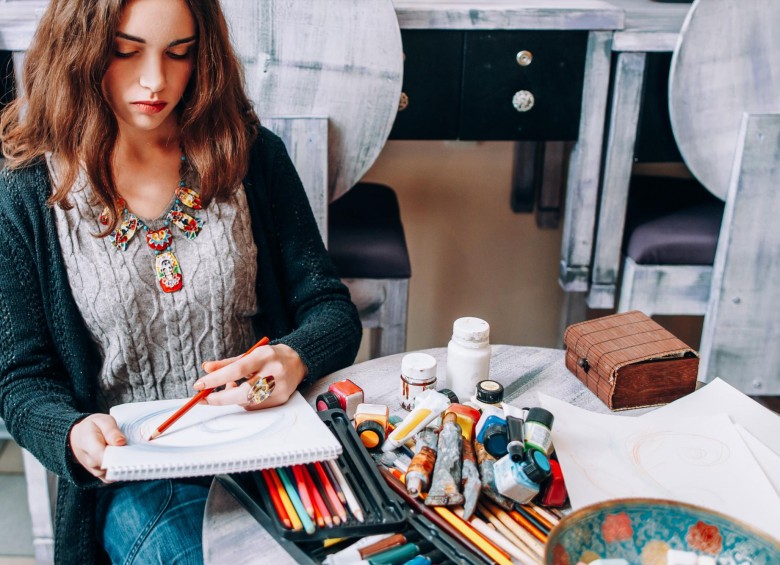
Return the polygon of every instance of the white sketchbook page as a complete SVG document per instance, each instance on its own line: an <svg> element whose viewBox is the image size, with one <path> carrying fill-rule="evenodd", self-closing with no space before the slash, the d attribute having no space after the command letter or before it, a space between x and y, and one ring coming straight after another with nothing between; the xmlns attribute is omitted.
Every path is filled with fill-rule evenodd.
<svg viewBox="0 0 780 565"><path fill-rule="evenodd" d="M780 416L768 409L719 378L717 378L694 392L667 405L639 417L644 418L691 417L705 417L714 413L723 412L729 415L734 423L742 425L758 440L780 457Z"/></svg>
<svg viewBox="0 0 780 565"><path fill-rule="evenodd" d="M780 499L726 414L718 414L704 418L669 418L662 420L591 413L546 395L540 395L541 404L554 414L553 440L573 508L616 498L633 497L661 498L682 501L713 509L742 520L780 539Z"/></svg>
<svg viewBox="0 0 780 565"><path fill-rule="evenodd" d="M735 424L736 429L762 469L778 495L780 495L780 455L778 455L752 435L746 428L739 424Z"/></svg>
<svg viewBox="0 0 780 565"><path fill-rule="evenodd" d="M101 468L108 469L110 478L112 469L130 467L176 467L186 470L178 476L209 474L207 466L223 464L227 461L265 461L263 467L285 465L291 454L314 452L321 450L331 451L333 458L341 451L341 444L297 391L285 405L262 410L247 411L237 406L219 406L197 405L155 440L147 441L152 432L185 403L187 399L131 403L115 406L110 412L127 438L127 446L107 446ZM199 466L198 472L191 473L185 471Z"/></svg>

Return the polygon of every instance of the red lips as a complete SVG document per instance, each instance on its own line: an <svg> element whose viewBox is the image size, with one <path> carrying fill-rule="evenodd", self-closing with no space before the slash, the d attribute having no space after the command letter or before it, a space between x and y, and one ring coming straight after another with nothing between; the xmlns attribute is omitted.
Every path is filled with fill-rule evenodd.
<svg viewBox="0 0 780 565"><path fill-rule="evenodd" d="M167 102L157 101L137 101L132 103L133 106L137 108L140 112L148 114L155 114L160 112L167 106Z"/></svg>

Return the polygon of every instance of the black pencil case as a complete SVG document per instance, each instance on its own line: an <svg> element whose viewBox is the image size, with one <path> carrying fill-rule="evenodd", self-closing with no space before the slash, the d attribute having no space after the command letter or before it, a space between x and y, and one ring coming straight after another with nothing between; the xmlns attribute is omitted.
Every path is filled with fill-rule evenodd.
<svg viewBox="0 0 780 565"><path fill-rule="evenodd" d="M274 538L297 560L304 563L319 563L329 554L341 549L340 545L325 549L320 541L329 538L359 538L378 533L403 533L412 529L447 556L448 562L478 565L485 562L423 516L414 514L395 493L391 491L378 471L375 463L359 438L345 412L339 409L319 412L320 417L342 444L343 450L337 461L339 467L360 503L365 515L365 521L361 523L351 517L347 524L329 528L319 528L312 534L288 530L277 519L274 507L259 472L241 473L219 476L218 479L227 489Z"/></svg>

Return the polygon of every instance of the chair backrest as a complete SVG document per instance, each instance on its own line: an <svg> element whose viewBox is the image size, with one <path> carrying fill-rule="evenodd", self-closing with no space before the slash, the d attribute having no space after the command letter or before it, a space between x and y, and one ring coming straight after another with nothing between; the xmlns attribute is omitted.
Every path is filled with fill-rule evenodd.
<svg viewBox="0 0 780 565"><path fill-rule="evenodd" d="M280 117L328 117L328 183L330 200L336 198L351 188L371 166L386 142L396 114L401 92L403 57L399 27L392 0L341 0L330 2L319 0L258 0L249 2L222 2L231 27L231 36L244 65L248 89L260 119Z"/></svg>
<svg viewBox="0 0 780 565"><path fill-rule="evenodd" d="M775 36L780 27L780 6L770 0L695 0L682 27L672 61L669 80L669 110L673 132L682 156L689 169L708 190L721 199L726 199L743 113L761 114L780 111L780 45Z"/></svg>

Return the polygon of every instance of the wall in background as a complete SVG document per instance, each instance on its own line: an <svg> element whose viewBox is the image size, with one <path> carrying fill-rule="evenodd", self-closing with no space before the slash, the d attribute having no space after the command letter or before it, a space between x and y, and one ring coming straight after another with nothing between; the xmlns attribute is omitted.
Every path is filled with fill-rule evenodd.
<svg viewBox="0 0 780 565"><path fill-rule="evenodd" d="M451 335L452 323L456 318L469 315L484 318L491 326L491 343L557 347L560 318L564 294L557 281L562 231L537 229L533 214L514 214L509 206L513 143L500 142L390 141L364 179L391 185L398 194L412 265L407 346L409 350L446 345Z"/></svg>

